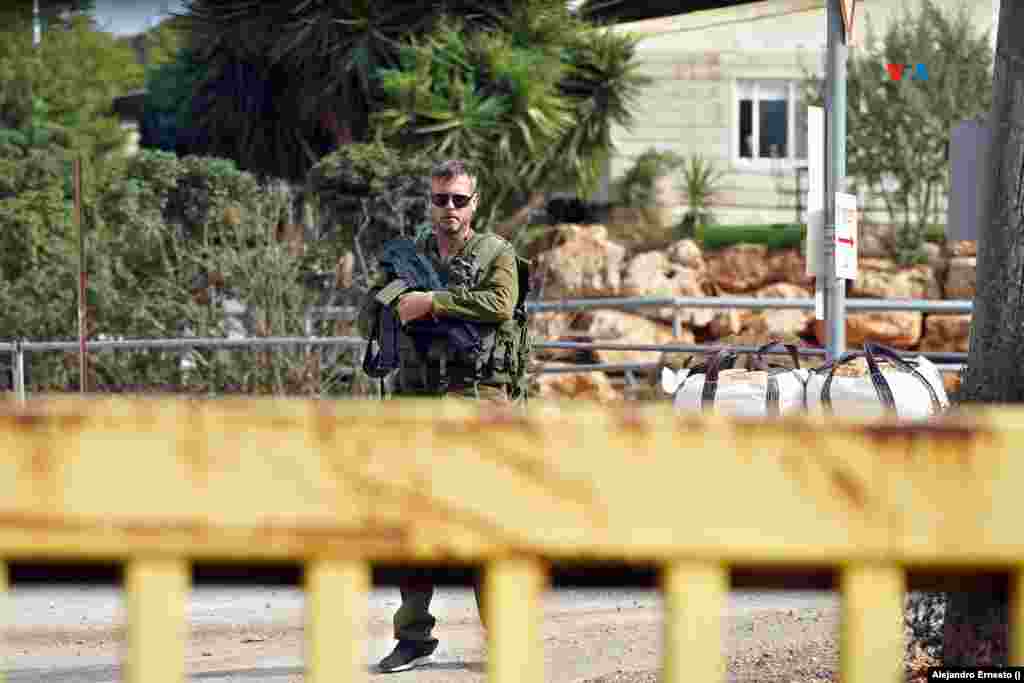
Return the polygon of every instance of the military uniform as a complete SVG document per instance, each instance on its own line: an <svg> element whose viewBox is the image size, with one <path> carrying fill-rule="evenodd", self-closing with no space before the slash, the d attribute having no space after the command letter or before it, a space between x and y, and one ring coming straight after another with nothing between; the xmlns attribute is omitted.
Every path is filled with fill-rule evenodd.
<svg viewBox="0 0 1024 683"><path fill-rule="evenodd" d="M400 366L395 394L402 396L460 397L503 402L516 398L515 373L521 360L518 352L520 327L514 316L520 292L516 253L511 244L494 234L473 234L459 252L446 262L440 255L435 238L432 234L418 244L446 285L448 290L434 293L434 314L438 319L455 318L481 324L483 350L475 359L454 354L443 339L434 340L424 358L416 351L412 338L406 334L400 336ZM385 274L372 285L361 309L357 324L360 334L369 339L382 302L377 295L389 284Z"/></svg>
<svg viewBox="0 0 1024 683"><path fill-rule="evenodd" d="M435 236L431 234L417 243L418 248L430 261L447 286L445 291L433 292L434 314L438 319L455 318L481 324L482 352L470 359L453 352L443 338L434 340L426 354L418 353L409 335L400 334L400 363L395 391L397 396L434 396L439 398L481 400L507 405L519 402L522 390L515 378L519 365L526 360L519 352L519 340L525 321L517 322L515 314L520 292L518 261L514 246L494 234L473 234L460 251L446 261L441 257ZM436 622L429 609L434 587L428 576L414 570L401 585L402 604L394 618L395 638L400 641L432 641L431 632ZM388 275L382 275L372 286L360 311L357 326L363 338L370 338L380 308L388 299L379 295L389 286ZM478 583L475 587L477 603L483 621L482 595ZM399 296L389 304L396 306Z"/></svg>

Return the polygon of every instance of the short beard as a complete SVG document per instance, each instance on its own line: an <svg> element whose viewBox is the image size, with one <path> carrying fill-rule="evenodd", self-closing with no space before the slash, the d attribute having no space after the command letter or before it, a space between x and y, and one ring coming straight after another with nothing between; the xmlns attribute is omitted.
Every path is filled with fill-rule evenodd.
<svg viewBox="0 0 1024 683"><path fill-rule="evenodd" d="M457 226L442 222L435 225L436 233L437 238L443 242L450 257L458 253L465 245L468 242L471 232L470 224L460 223Z"/></svg>

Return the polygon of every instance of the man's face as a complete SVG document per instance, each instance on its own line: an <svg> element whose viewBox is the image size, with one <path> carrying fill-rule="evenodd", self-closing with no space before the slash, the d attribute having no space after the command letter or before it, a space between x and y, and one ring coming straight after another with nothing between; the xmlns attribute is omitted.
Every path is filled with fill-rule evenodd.
<svg viewBox="0 0 1024 683"><path fill-rule="evenodd" d="M451 178L431 178L432 202L431 206L432 222L438 232L450 236L456 236L468 233L478 200L472 179L468 176L462 175ZM472 197L460 209L456 204L464 202L466 197ZM442 206L438 206L438 199L441 199Z"/></svg>

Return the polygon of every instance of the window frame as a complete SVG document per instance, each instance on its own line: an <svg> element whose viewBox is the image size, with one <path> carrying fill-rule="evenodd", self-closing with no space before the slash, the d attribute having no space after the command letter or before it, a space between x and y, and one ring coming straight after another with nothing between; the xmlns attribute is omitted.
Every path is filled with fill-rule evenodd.
<svg viewBox="0 0 1024 683"><path fill-rule="evenodd" d="M730 127L730 154L734 167L738 170L763 173L769 173L807 167L809 160L795 158L796 142L796 110L799 98L798 81L784 78L733 78L731 84L731 105L732 113ZM754 124L753 150L759 150L760 139L758 98L760 86L770 81L785 82L787 90L787 138L788 156L776 159L757 157L749 158L741 156L739 135L740 127L740 106L739 97L742 84L750 84L753 90L753 107L752 116Z"/></svg>

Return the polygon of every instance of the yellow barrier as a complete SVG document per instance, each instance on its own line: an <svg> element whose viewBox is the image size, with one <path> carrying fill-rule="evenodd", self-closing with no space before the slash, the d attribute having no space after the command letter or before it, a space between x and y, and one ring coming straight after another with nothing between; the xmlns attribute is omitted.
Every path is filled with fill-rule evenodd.
<svg viewBox="0 0 1024 683"><path fill-rule="evenodd" d="M796 418L763 422L675 418L668 406L556 409L536 407L529 419L450 402L256 401L53 400L0 412L0 560L101 559L125 563L129 621L127 683L179 683L184 680L185 611L191 561L299 560L305 567L308 613L307 682L365 681L364 633L370 562L483 563L486 567L489 680L504 683L542 680L541 598L551 560L624 560L660 566L665 607L664 682L723 681L725 677L720 625L732 567L837 567L842 607L841 667L843 683L875 683L902 680L902 610L907 568L1009 569L1016 595L1022 595L1024 443L1024 412L999 410L917 426ZM1013 664L1024 663L1024 629L1011 629ZM1024 623L1024 608L1014 602L1012 623ZM0 590L6 582L6 565L0 561Z"/></svg>

